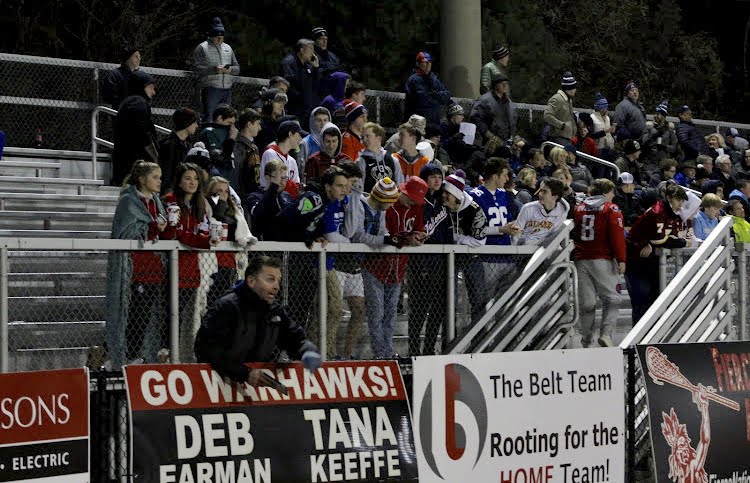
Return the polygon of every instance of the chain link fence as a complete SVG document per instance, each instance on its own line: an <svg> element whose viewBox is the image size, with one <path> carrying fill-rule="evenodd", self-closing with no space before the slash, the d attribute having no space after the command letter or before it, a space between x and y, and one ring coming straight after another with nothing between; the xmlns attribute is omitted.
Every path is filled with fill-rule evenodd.
<svg viewBox="0 0 750 483"><path fill-rule="evenodd" d="M40 147L65 150L89 151L91 146L91 112L96 105L106 105L101 96L101 82L110 70L117 68L116 64L0 53L0 105L0 129L5 132L8 146L21 147ZM145 66L141 68L157 79L157 94L152 103L154 122L167 128L172 128L171 114L178 107L188 106L200 110L199 89L195 78L191 71L164 69ZM388 134L392 134L405 118L403 93L368 90L365 104L370 112L370 118L385 127ZM536 142L544 124L543 117L544 105L517 103L516 107L519 121L518 132L532 142ZM267 79L234 77L232 96L233 105L240 110L253 104L263 86L268 84ZM700 131L705 135L735 126L746 139L750 135L750 125L702 120L694 120ZM100 137L111 140L111 119L103 115L99 128ZM474 99L454 98L465 109L467 118ZM580 112L591 112L591 109L576 109ZM669 121L677 123L678 119L670 116Z"/></svg>
<svg viewBox="0 0 750 483"><path fill-rule="evenodd" d="M24 249L4 248L8 261L7 285L8 293L9 370L18 371L84 366L114 370L127 363L194 362L194 340L203 317L213 302L243 280L249 257L262 254L280 258L284 264L280 298L292 319L304 327L310 339L324 349L328 359L363 359L400 357L444 353L451 338L470 329L524 268L532 252L520 255L510 250L487 248L475 255L464 247L432 247L378 251L347 244L341 253L334 244L326 253L316 250L285 251L273 242L261 243L250 253L227 243L220 250L189 250L176 242L162 241L135 249L139 242L123 240L19 240ZM59 242L66 246L85 246L85 249L51 249ZM283 360L287 354L277 353L277 359ZM34 250L35 242L45 250Z"/></svg>

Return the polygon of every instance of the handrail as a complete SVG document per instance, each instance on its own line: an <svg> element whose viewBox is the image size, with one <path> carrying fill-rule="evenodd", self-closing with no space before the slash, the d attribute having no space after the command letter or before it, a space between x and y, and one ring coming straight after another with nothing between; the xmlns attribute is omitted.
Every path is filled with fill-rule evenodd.
<svg viewBox="0 0 750 483"><path fill-rule="evenodd" d="M676 305L675 299L684 291L686 287L699 271L712 269L705 261L711 258L716 250L730 243L729 234L733 221L730 217L725 217L702 244L642 317L621 342L620 347L624 349L632 345L643 342L644 338L655 331L657 321ZM661 341L649 341L653 342L663 342Z"/></svg>
<svg viewBox="0 0 750 483"><path fill-rule="evenodd" d="M612 169L616 172L616 180L621 175L620 171L617 165L613 163L597 157L588 154L581 151L577 151L576 156L577 156ZM565 147L555 142L549 141L544 141L541 146L542 150L546 146L550 146L563 148Z"/></svg>
<svg viewBox="0 0 750 483"><path fill-rule="evenodd" d="M111 108L104 106L96 106L93 110L91 116L91 149L92 171L92 179L97 180L97 148L99 144L112 149L114 148L114 143L98 137L98 121L100 112L113 116L117 116L117 111ZM154 126L157 132L164 134L169 134L171 130L155 124Z"/></svg>
<svg viewBox="0 0 750 483"><path fill-rule="evenodd" d="M558 251L567 247L573 227L572 221L566 220L560 232L545 247L533 247L536 249L531 257L527 262L523 270L516 278L512 284L493 304L480 320L473 324L465 334L455 341L450 349L450 354L465 353L472 341L496 315L501 308L506 306L518 293L523 285L544 262L549 259Z"/></svg>

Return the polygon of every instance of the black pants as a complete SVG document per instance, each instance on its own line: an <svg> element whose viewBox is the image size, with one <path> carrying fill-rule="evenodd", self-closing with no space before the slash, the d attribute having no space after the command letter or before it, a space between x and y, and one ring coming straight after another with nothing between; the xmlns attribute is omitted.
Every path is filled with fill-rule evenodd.
<svg viewBox="0 0 750 483"><path fill-rule="evenodd" d="M417 266L415 270L410 270L408 274L408 287L409 307L408 322L409 352L410 356L427 355L434 355L438 335L442 330L443 336L441 349L445 349L447 316L445 303L447 295L445 262L440 259L441 255L431 257L432 266L426 266L428 262L411 264ZM424 345L420 349L420 337L423 327L425 327L425 334Z"/></svg>

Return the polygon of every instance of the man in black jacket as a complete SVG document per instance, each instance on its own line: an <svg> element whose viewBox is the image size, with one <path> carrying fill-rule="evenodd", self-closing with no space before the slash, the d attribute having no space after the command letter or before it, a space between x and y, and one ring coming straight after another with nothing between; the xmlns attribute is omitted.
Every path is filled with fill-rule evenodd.
<svg viewBox="0 0 750 483"><path fill-rule="evenodd" d="M250 370L244 363L273 361L280 350L285 350L291 358L300 359L306 368L312 371L320 367L322 360L317 348L306 336L304 329L289 317L284 307L276 300L280 291L282 263L280 259L266 256L258 256L251 259L245 272L245 280L237 285L233 290L217 300L208 310L196 337L195 348L196 357L199 362L208 363L222 376L234 382L255 385L269 385L269 379L257 370Z"/></svg>
<svg viewBox="0 0 750 483"><path fill-rule="evenodd" d="M112 158L112 174L111 185L120 186L125 178L131 171L132 167L136 160L141 159L153 162L158 162L157 143L157 136L151 113L151 100L155 95L155 79L150 75L138 69L130 75L128 90L131 95L125 98L122 102L115 120L114 137L114 146Z"/></svg>
<svg viewBox="0 0 750 483"><path fill-rule="evenodd" d="M112 109L118 110L121 102L128 96L128 88L129 80L133 72L139 69L141 61L141 55L138 48L133 46L124 46L121 53L121 65L115 69L102 76L102 97L104 101L111 104Z"/></svg>
<svg viewBox="0 0 750 483"><path fill-rule="evenodd" d="M286 56L282 61L282 75L290 84L287 94L289 101L286 107L287 112L296 116L303 123L303 127L307 127L308 118L312 109L320 104L319 85L320 78L319 65L320 60L315 53L314 41L307 39L300 39L296 44L294 51Z"/></svg>

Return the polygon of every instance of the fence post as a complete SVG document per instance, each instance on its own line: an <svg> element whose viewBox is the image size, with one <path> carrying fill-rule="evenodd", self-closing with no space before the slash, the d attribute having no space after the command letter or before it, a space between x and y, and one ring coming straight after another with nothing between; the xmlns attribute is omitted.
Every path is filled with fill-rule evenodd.
<svg viewBox="0 0 750 483"><path fill-rule="evenodd" d="M747 340L748 335L747 316L747 291L748 287L747 280L747 260L746 255L747 253L743 245L740 250L737 251L738 261L737 267L738 281L737 291L739 300L738 301L738 305L740 340Z"/></svg>
<svg viewBox="0 0 750 483"><path fill-rule="evenodd" d="M663 292L668 284L667 279L667 255L666 250L662 249L659 255L659 284L660 292Z"/></svg>
<svg viewBox="0 0 750 483"><path fill-rule="evenodd" d="M447 268L446 272L447 294L446 308L447 312L447 325L445 335L447 339L446 343L441 345L445 346L455 338L456 330L456 318L455 295L455 253L451 251L447 255Z"/></svg>
<svg viewBox="0 0 750 483"><path fill-rule="evenodd" d="M377 95L376 96L376 123L381 124L382 126L381 119L381 99L379 94Z"/></svg>
<svg viewBox="0 0 750 483"><path fill-rule="evenodd" d="M91 115L91 142L92 164L92 179L97 180L97 152L98 146L96 140L98 136L98 110L96 106Z"/></svg>
<svg viewBox="0 0 750 483"><path fill-rule="evenodd" d="M0 373L4 373L9 372L9 361L8 357L9 337L8 326L9 322L8 301L9 265L8 264L8 248L3 246L0 250Z"/></svg>
<svg viewBox="0 0 750 483"><path fill-rule="evenodd" d="M326 283L327 271L326 257L327 253L324 249L318 253L318 284L319 288L318 313L319 327L320 343L319 345L320 353L324 360L327 360L327 287Z"/></svg>
<svg viewBox="0 0 750 483"><path fill-rule="evenodd" d="M635 368L635 345L625 350L627 357L627 432L627 472L626 481L635 481L634 474L636 464L635 460L636 446L636 413Z"/></svg>
<svg viewBox="0 0 750 483"><path fill-rule="evenodd" d="M170 338L170 362L175 363L180 363L179 324L179 250L176 248L170 251L168 294L169 294L169 327L168 327Z"/></svg>

